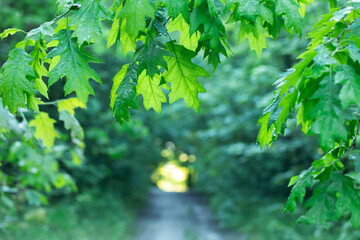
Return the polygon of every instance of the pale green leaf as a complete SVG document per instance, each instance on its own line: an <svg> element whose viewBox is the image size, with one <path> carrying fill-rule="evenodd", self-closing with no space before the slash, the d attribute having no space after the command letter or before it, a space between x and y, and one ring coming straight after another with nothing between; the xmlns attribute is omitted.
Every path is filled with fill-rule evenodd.
<svg viewBox="0 0 360 240"><path fill-rule="evenodd" d="M63 111L67 111L70 115L74 115L75 113L74 109L77 108L83 108L85 109L86 107L83 102L81 102L76 98L71 98L67 99L60 100L57 102L58 108L58 112L60 113Z"/></svg>
<svg viewBox="0 0 360 240"><path fill-rule="evenodd" d="M54 143L55 139L60 137L54 127L55 120L49 117L48 113L43 112L39 112L31 122L30 120L29 126L35 127L36 128L34 136L38 139L40 139L45 147L49 149L50 148L54 146Z"/></svg>
<svg viewBox="0 0 360 240"><path fill-rule="evenodd" d="M83 140L84 136L83 130L80 124L73 114L72 114L65 110L62 111L60 111L59 118L59 119L63 121L66 129L71 131L71 137L74 138L81 140Z"/></svg>
<svg viewBox="0 0 360 240"><path fill-rule="evenodd" d="M115 101L117 94L116 96L116 92L122 80L125 76L127 72L128 64L124 65L123 65L121 69L116 75L113 79L113 85L111 91L110 98L111 100L110 105L112 109L114 106Z"/></svg>
<svg viewBox="0 0 360 240"><path fill-rule="evenodd" d="M138 78L138 85L136 86L136 90L137 94L141 94L143 96L144 106L146 110L153 108L156 112L161 113L161 109L162 103L166 103L167 101L166 97L162 90L163 89L159 86L160 84L161 79L160 75L154 75L154 77L150 77L146 72L145 69L140 75Z"/></svg>
<svg viewBox="0 0 360 240"><path fill-rule="evenodd" d="M179 15L176 19L172 19L167 26L168 31L170 32L179 31L180 33L179 44L193 51L195 51L198 45L198 42L200 38L200 33L197 31L191 35L190 34L190 27L189 25L181 15Z"/></svg>
<svg viewBox="0 0 360 240"><path fill-rule="evenodd" d="M172 42L168 42L166 45L167 49L172 53L173 57L164 57L168 65L168 70L164 72L164 77L166 81L171 83L171 90L169 96L169 100L170 104L180 99L180 98L184 98L185 103L188 108L194 108L196 112L199 110L200 104L198 97L198 93L206 92L205 91L204 87L197 81L197 77L205 77L209 75L203 68L193 63L192 63L191 59L196 56L196 53L189 50L183 47L184 46L177 45Z"/></svg>
<svg viewBox="0 0 360 240"><path fill-rule="evenodd" d="M0 38L3 39L9 36L9 35L13 35L20 31L23 32L23 30L15 28L8 28L10 29L6 29L1 33L0 34Z"/></svg>
<svg viewBox="0 0 360 240"><path fill-rule="evenodd" d="M131 41L131 42L135 43L138 35L140 31L145 31L146 27L146 23L145 18L147 16L151 18L155 18L155 11L154 7L149 0L128 0L125 4L117 16L121 17L121 18L126 21L121 24L125 26L121 28L121 32L125 32L129 39L127 42ZM123 36L120 36L122 42L123 40Z"/></svg>

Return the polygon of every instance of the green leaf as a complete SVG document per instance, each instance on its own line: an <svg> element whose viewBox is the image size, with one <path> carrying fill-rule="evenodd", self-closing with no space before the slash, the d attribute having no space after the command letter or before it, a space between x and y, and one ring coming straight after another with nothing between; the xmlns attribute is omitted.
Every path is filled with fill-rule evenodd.
<svg viewBox="0 0 360 240"><path fill-rule="evenodd" d="M67 99L60 100L57 102L58 108L58 112L60 113L63 111L67 111L70 115L74 115L75 113L74 109L77 108L86 108L86 106L76 98L71 98Z"/></svg>
<svg viewBox="0 0 360 240"><path fill-rule="evenodd" d="M329 4L330 4L330 8L336 8L337 6L337 0L328 0Z"/></svg>
<svg viewBox="0 0 360 240"><path fill-rule="evenodd" d="M3 105L1 97L0 100L0 136L1 134L1 133L6 132L11 129L10 121L16 121L15 118L15 116L11 114L8 110L3 108ZM16 126L17 128L17 125Z"/></svg>
<svg viewBox="0 0 360 240"><path fill-rule="evenodd" d="M165 60L164 59L165 56L171 56L171 53L167 51L157 43L151 40L150 40L148 45L144 44L139 48L137 52L138 56L137 60L139 64L138 72L141 73L145 70L148 75L153 78L155 74L160 74L160 70L159 67L162 67L163 69L167 69L167 64Z"/></svg>
<svg viewBox="0 0 360 240"><path fill-rule="evenodd" d="M74 1L75 0L57 0L56 3L58 9L58 13L59 12L68 7L72 5Z"/></svg>
<svg viewBox="0 0 360 240"><path fill-rule="evenodd" d="M261 23L259 18L257 18L254 24L248 24L243 22L241 23L238 37L238 41L240 42L247 38L249 42L250 50L255 50L259 58L261 56L262 50L262 49L266 48L266 42L265 38L266 36L265 31Z"/></svg>
<svg viewBox="0 0 360 240"><path fill-rule="evenodd" d="M289 211L293 213L297 205L296 201L298 200L301 205L302 203L306 193L306 188L312 188L316 181L313 173L315 168L311 167L310 168L304 171L299 175L295 181L294 186L293 186L289 197L285 206L284 212Z"/></svg>
<svg viewBox="0 0 360 240"><path fill-rule="evenodd" d="M70 25L76 25L76 29L73 34L73 37L77 37L77 40L80 46L84 42L90 43L92 39L102 34L102 27L101 20L104 19L110 20L112 14L110 10L104 5L102 0L81 0L81 8L77 11L73 15L70 20Z"/></svg>
<svg viewBox="0 0 360 240"><path fill-rule="evenodd" d="M118 17L117 19L115 18L111 27L107 40L107 48L109 48L113 45L118 41L120 40L120 20Z"/></svg>
<svg viewBox="0 0 360 240"><path fill-rule="evenodd" d="M121 69L115 76L113 79L113 84L110 95L110 106L113 110L114 106L114 104L117 96L116 92L119 87L119 86L121 82L124 78L127 72L127 67L128 69L129 64L125 64L127 65L123 65Z"/></svg>
<svg viewBox="0 0 360 240"><path fill-rule="evenodd" d="M168 9L168 14L174 19L179 17L180 13L185 20L187 22L189 22L190 21L189 16L189 6L187 0L179 0L175 1L171 0L164 0L165 7Z"/></svg>
<svg viewBox="0 0 360 240"><path fill-rule="evenodd" d="M34 110L32 111L39 112L40 110L38 105L42 103L43 103L40 98L37 98L33 95L26 94L27 98L27 102L28 108Z"/></svg>
<svg viewBox="0 0 360 240"><path fill-rule="evenodd" d="M136 40L132 39L128 32L127 33L126 26L126 18L124 21L123 19L120 28L120 37L122 48L122 50L125 55L130 51L134 51L136 47Z"/></svg>
<svg viewBox="0 0 360 240"><path fill-rule="evenodd" d="M111 93L111 103L114 115L116 119L121 125L124 124L124 121L130 121L130 115L129 108L138 109L138 98L136 97L137 71L137 67L134 63L130 65L124 65L117 75L113 78L113 87Z"/></svg>
<svg viewBox="0 0 360 240"><path fill-rule="evenodd" d="M359 108L360 106L360 75L358 75L353 67L346 65L342 65L344 66L341 66L340 70L336 72L335 78L335 82L337 83L341 83L343 85L340 92L339 97L340 101L341 99L341 104L343 108L344 109L351 105L352 104L357 104Z"/></svg>
<svg viewBox="0 0 360 240"><path fill-rule="evenodd" d="M296 91L292 93L290 93L285 96L280 100L279 107L281 111L278 115L276 121L276 125L277 133L279 133L284 134L283 130L283 126L286 123L288 116L293 109L295 105L297 98L298 93Z"/></svg>
<svg viewBox="0 0 360 240"><path fill-rule="evenodd" d="M320 44L319 46L315 48L315 50L318 54L314 57L314 61L319 65L327 65L338 64L338 62L333 56L333 52L329 49L323 44Z"/></svg>
<svg viewBox="0 0 360 240"><path fill-rule="evenodd" d="M57 132L54 127L55 120L49 117L48 113L42 112L40 112L40 113L36 115L34 119L30 121L29 126L32 126L36 128L34 136L38 139L42 140L43 145L48 149L54 146L54 142L56 138L60 138L59 134Z"/></svg>
<svg viewBox="0 0 360 240"><path fill-rule="evenodd" d="M52 37L54 33L54 29L52 28L52 24L54 24L54 22L45 22L45 23L41 25L37 28L33 29L29 32L27 33L26 38L27 39L32 39L36 41L38 41L41 37L46 36L50 36Z"/></svg>
<svg viewBox="0 0 360 240"><path fill-rule="evenodd" d="M308 66L313 60L313 59L317 54L314 50L309 50L299 56L298 58L303 58L303 60L295 65L291 70L287 72L285 76L277 81L276 83L279 83L280 92L279 93L280 96L287 93L291 86L294 87L297 85L303 74L305 70Z"/></svg>
<svg viewBox="0 0 360 240"><path fill-rule="evenodd" d="M257 140L259 143L261 148L264 148L267 143L270 147L273 140L274 132L275 128L274 124L271 124L269 127L268 125L271 112L267 112L261 116L258 122L258 125L262 124L261 125L257 139Z"/></svg>
<svg viewBox="0 0 360 240"><path fill-rule="evenodd" d="M122 5L120 5L116 8L115 15L115 16L113 20L113 23L110 30L107 40L107 48L110 48L113 44L117 43L120 39L120 20L121 20L119 16L119 12L121 11L122 7Z"/></svg>
<svg viewBox="0 0 360 240"><path fill-rule="evenodd" d="M298 223L304 222L308 224L321 224L328 228L328 220L332 221L336 221L336 214L334 208L333 209L334 204L334 200L329 194L327 190L328 186L328 183L324 183L318 185L314 190L310 199L307 201L306 206L310 207L306 214L298 219Z"/></svg>
<svg viewBox="0 0 360 240"><path fill-rule="evenodd" d="M42 205L46 205L48 204L48 200L46 196L42 194L38 191L32 190L26 190L24 195L25 195L26 198L29 205L30 205L38 207ZM26 218L26 213L24 216L25 220Z"/></svg>
<svg viewBox="0 0 360 240"><path fill-rule="evenodd" d="M23 32L23 30L15 28L7 28L9 29L5 29L1 34L0 32L0 38L3 39L9 36L9 35L13 35L20 31Z"/></svg>
<svg viewBox="0 0 360 240"><path fill-rule="evenodd" d="M349 52L350 56L353 60L358 62L359 64L360 62L360 49L353 43L349 43L347 47L346 45L346 48Z"/></svg>
<svg viewBox="0 0 360 240"><path fill-rule="evenodd" d="M146 110L153 108L156 112L161 113L161 109L162 103L166 103L167 99L160 86L159 87L161 79L160 75L155 75L152 77L148 75L146 71L143 71L138 78L138 84L136 87L136 91L139 96L139 94L143 95L144 106Z"/></svg>
<svg viewBox="0 0 360 240"><path fill-rule="evenodd" d="M353 8L349 6L341 9L340 9L337 11L333 13L333 18L330 20L335 20L333 21L337 22L345 17L350 13ZM351 25L350 28L352 27Z"/></svg>
<svg viewBox="0 0 360 240"><path fill-rule="evenodd" d="M154 5L150 4L149 0L128 0L123 7L119 13L118 16L124 20L121 24L121 31L127 34L130 41L135 43L138 35L140 31L145 31L146 27L146 22L145 20L146 16L153 18L155 17L155 12ZM122 36L120 41L124 41ZM126 54L126 52L123 53Z"/></svg>
<svg viewBox="0 0 360 240"><path fill-rule="evenodd" d="M236 0L235 6L235 10L234 12L236 20L240 20L243 18L244 18L253 22L255 22L256 17L260 15L260 4L260 0L250 0L252 1L246 0Z"/></svg>
<svg viewBox="0 0 360 240"><path fill-rule="evenodd" d="M220 53L227 57L227 53L224 44L227 46L226 41L226 37L225 28L221 20L216 15L212 16L211 15L205 1L201 5L195 8L192 12L190 18L190 36L194 35L198 30L201 34L199 41L199 45L196 51L199 51L200 47L204 49L204 58L208 56L208 62L213 65L214 71L220 62Z"/></svg>
<svg viewBox="0 0 360 240"><path fill-rule="evenodd" d="M65 30L61 30L55 35L55 39L59 41L59 44L48 54L47 58L52 58L60 56L60 60L52 69L49 74L49 86L50 86L66 75L66 83L64 87L65 95L67 95L75 91L79 100L85 104L87 101L90 94L94 95L94 91L89 82L90 77L97 82L102 83L100 78L96 72L88 65L91 62L99 63L101 61L91 54L84 50L83 46L79 48L75 40L71 36L69 31Z"/></svg>
<svg viewBox="0 0 360 240"><path fill-rule="evenodd" d="M334 147L335 142L342 140L346 141L348 134L348 130L344 125L345 115L340 106L335 91L335 87L330 78L331 77L325 77L320 83L319 87L311 98L314 102L314 104L309 105L305 109L305 114L308 119L312 119L313 121L310 131L315 134L319 135L319 143L320 147L326 151ZM310 87L316 87L314 86L307 86Z"/></svg>
<svg viewBox="0 0 360 240"><path fill-rule="evenodd" d="M276 138L278 134L284 134L287 119L290 112L293 108L295 104L297 96L297 92L293 92L286 95L281 99L276 92L276 97L272 100L264 110L257 124L261 126L257 140L262 148L267 144L271 147L271 144Z"/></svg>
<svg viewBox="0 0 360 240"><path fill-rule="evenodd" d="M333 179L333 187L337 190L338 194L337 200L335 206L337 217L340 218L345 212L350 211L351 215L350 221L355 229L360 227L360 191L355 185L355 181L351 178L342 174L337 174Z"/></svg>
<svg viewBox="0 0 360 240"><path fill-rule="evenodd" d="M300 217L298 221L314 224L321 224L328 228L328 221L335 221L342 217L345 213L349 211L351 215L351 219L350 220L355 229L360 227L360 190L355 185L355 180L343 174L342 172L334 170L333 164L328 166L330 167L325 168L317 178L320 182L315 186L314 191L310 199L306 201L306 206L310 207L309 211L304 216Z"/></svg>
<svg viewBox="0 0 360 240"><path fill-rule="evenodd" d="M257 139L262 149L267 144L270 146L272 142L276 139L277 134L283 134L284 127L286 123L289 113L294 110L295 104L300 101L299 99L302 95L298 96L298 92L295 87L298 87L298 83L301 80L306 68L312 61L316 54L313 50L309 50L299 57L305 57L302 61L294 66L294 69L290 69L285 75L274 83L279 86L275 97L264 110L259 120L258 125L261 124L261 128ZM308 129L308 121L304 119L304 107L303 104L297 114L298 124L302 123L303 130ZM291 86L295 88L292 93L288 93ZM306 87L304 89L314 89L314 85L312 88ZM279 96L283 96L281 100Z"/></svg>
<svg viewBox="0 0 360 240"><path fill-rule="evenodd" d="M44 96L48 99L48 88L47 86L42 79L42 77L48 77L48 71L44 65L45 59L47 55L45 42L41 39L36 42L33 51L29 54L33 57L33 61L29 64L32 66L36 73L36 77L34 80L34 87Z"/></svg>
<svg viewBox="0 0 360 240"><path fill-rule="evenodd" d="M204 0L195 0L194 3L194 8L197 7L202 4Z"/></svg>
<svg viewBox="0 0 360 240"><path fill-rule="evenodd" d="M290 181L289 182L288 187L293 186L296 182L299 177L298 175L296 176L291 177Z"/></svg>
<svg viewBox="0 0 360 240"><path fill-rule="evenodd" d="M34 89L32 83L28 78L32 79L36 78L34 70L30 64L33 60L32 56L27 53L21 48L16 48L10 51L9 58L0 70L0 93L2 97L3 101L3 107L8 106L11 113L15 113L19 107L25 107L25 94L34 95Z"/></svg>
<svg viewBox="0 0 360 240"><path fill-rule="evenodd" d="M359 37L360 33L360 20L358 11L356 11L356 20L354 20L354 21L348 28L350 32L347 37L350 37L352 40L351 36L358 37ZM348 7L348 9L352 9L352 7ZM346 13L348 13L347 11Z"/></svg>
<svg viewBox="0 0 360 240"><path fill-rule="evenodd" d="M311 38L311 41L309 45L311 48L315 48L319 45L324 42L324 39L326 35L327 35L335 28L336 22L332 20L333 16L333 14L329 13L324 15L323 15L321 20L316 23L313 27L311 32L309 33L308 34L308 38Z"/></svg>
<svg viewBox="0 0 360 240"><path fill-rule="evenodd" d="M168 18L169 18L167 12L165 8L159 7L156 12L155 17L156 18L152 19L146 33L146 38L151 39L153 39L159 36L164 35L162 36L167 36L168 32L167 29L167 25L169 21Z"/></svg>
<svg viewBox="0 0 360 240"><path fill-rule="evenodd" d="M167 30L170 32L179 31L180 33L179 44L182 45L190 50L194 51L197 49L199 38L200 40L200 33L197 31L191 35L190 34L190 27L189 25L180 14L176 19L172 19L167 26Z"/></svg>
<svg viewBox="0 0 360 240"><path fill-rule="evenodd" d="M68 111L64 110L60 112L59 119L63 121L66 129L71 131L71 136L74 140L74 138L81 140L85 139L84 138L84 135L83 130L80 124L73 114L70 114Z"/></svg>
<svg viewBox="0 0 360 240"><path fill-rule="evenodd" d="M181 98L184 98L185 103L188 108L194 108L196 112L199 110L200 104L198 97L198 92L205 92L204 87L197 81L197 77L205 77L209 75L203 68L191 62L191 59L196 56L196 53L189 50L183 47L184 46L177 45L172 42L168 42L166 45L167 49L173 54L173 57L165 57L165 61L167 62L168 66L168 70L164 72L164 77L166 81L171 83L171 90L169 96L169 100L170 104L171 104Z"/></svg>
<svg viewBox="0 0 360 240"><path fill-rule="evenodd" d="M54 33L58 33L60 30L67 29L70 31L70 30L74 31L76 28L76 26L69 26L69 18L62 18L56 22L57 26L54 31ZM56 43L53 47L57 45L57 41L52 41L48 44L54 43L55 42ZM54 40L53 38L52 40Z"/></svg>
<svg viewBox="0 0 360 240"><path fill-rule="evenodd" d="M278 17L284 15L285 17L285 27L289 30L294 27L295 32L300 33L302 30L303 23L302 22L302 18L299 11L300 6L296 0L277 0L276 3L276 9L275 11Z"/></svg>
<svg viewBox="0 0 360 240"><path fill-rule="evenodd" d="M225 6L221 0L206 0L208 6L209 12L211 17L216 16L223 12Z"/></svg>
<svg viewBox="0 0 360 240"><path fill-rule="evenodd" d="M272 11L267 7L263 4L260 4L260 14L261 18L267 22L272 25L274 24L274 15Z"/></svg>

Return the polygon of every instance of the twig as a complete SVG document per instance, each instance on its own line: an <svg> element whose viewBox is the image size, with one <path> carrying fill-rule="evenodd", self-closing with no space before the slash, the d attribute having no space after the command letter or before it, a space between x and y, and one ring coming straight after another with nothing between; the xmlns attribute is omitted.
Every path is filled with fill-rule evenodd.
<svg viewBox="0 0 360 240"><path fill-rule="evenodd" d="M54 100L56 101L47 102L43 102L38 104L39 105L55 105L61 100Z"/></svg>
<svg viewBox="0 0 360 240"><path fill-rule="evenodd" d="M356 19L354 20L347 25L337 37L338 44L339 42L340 44L340 40L342 36L345 32L346 30L350 30L347 28L349 27L358 19Z"/></svg>

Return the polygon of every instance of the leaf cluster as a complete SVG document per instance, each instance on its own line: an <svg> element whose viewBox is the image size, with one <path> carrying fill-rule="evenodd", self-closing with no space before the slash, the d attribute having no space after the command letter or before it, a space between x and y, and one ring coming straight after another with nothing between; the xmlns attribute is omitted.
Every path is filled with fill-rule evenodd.
<svg viewBox="0 0 360 240"><path fill-rule="evenodd" d="M315 24L308 36L310 40L307 51L299 56L301 60L280 79L276 82L277 88L274 97L264 111L258 123L261 124L258 141L262 147L273 142L279 134L284 134L288 119L295 118L305 134L318 136L319 146L326 155L321 159L312 164L320 171L315 174L310 169L297 179L289 198L286 209L293 212L298 198L301 203L305 195L305 188L314 186L314 177L321 181L314 187L314 192L307 205L312 207L300 221L327 225L328 220L336 220L343 215L346 209L352 212L351 223L358 229L360 223L357 219L358 214L356 210L360 205L358 198L359 193L354 179L345 175L341 166L345 156L352 153L356 147L356 143L359 130L359 100L360 60L358 56L360 44L358 28L360 16L359 4L350 1L347 5L341 8L332 8L330 12L322 16L322 19Z"/></svg>

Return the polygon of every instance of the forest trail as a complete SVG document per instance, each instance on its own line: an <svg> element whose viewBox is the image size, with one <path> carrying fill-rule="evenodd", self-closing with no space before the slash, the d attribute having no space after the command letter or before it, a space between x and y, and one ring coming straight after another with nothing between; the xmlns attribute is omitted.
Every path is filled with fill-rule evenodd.
<svg viewBox="0 0 360 240"><path fill-rule="evenodd" d="M183 193L173 193L163 192L157 189L154 189L149 196L147 204L139 216L137 223L137 227L135 235L132 240L242 240L241 236L231 236L227 233L221 231L213 220L210 212L206 205L202 201L200 196L191 192Z"/></svg>

